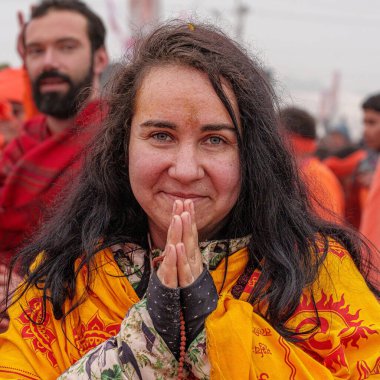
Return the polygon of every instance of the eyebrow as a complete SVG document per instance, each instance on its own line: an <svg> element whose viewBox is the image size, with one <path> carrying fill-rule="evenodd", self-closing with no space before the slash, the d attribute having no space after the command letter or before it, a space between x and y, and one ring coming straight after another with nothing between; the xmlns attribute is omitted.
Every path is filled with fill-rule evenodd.
<svg viewBox="0 0 380 380"><path fill-rule="evenodd" d="M62 37L64 38L59 38L59 39L54 41L54 44L58 44L62 43L71 42L78 44L80 44L80 41L75 37ZM33 40L31 41L26 43L26 47L31 47L40 46L44 44L44 41L33 41Z"/></svg>
<svg viewBox="0 0 380 380"><path fill-rule="evenodd" d="M157 120L148 120L140 124L141 127L148 128L152 127L159 128L174 130L178 129L177 128L176 124L167 121ZM214 131L229 130L235 133L236 133L236 129L232 126L230 124L220 123L222 124L217 123L219 124L208 124L204 125L201 127L201 131Z"/></svg>

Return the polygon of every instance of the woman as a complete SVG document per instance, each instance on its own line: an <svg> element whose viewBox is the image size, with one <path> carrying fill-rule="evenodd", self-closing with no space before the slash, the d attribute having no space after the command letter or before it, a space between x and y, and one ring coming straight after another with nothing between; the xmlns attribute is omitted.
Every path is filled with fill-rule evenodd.
<svg viewBox="0 0 380 380"><path fill-rule="evenodd" d="M278 133L273 93L256 61L221 32L209 26L174 22L162 26L140 41L128 63L118 72L110 101L109 119L97 138L76 188L37 237L20 255L27 278L9 308L10 324L8 332L0 336L0 372L9 378L79 379L84 378L156 379L195 378L201 379L342 378L366 378L379 373L380 307L375 297L378 292L371 284L371 291L359 271L365 274L360 244L351 233L321 220L311 213L305 190L298 177L289 153L285 150Z"/></svg>

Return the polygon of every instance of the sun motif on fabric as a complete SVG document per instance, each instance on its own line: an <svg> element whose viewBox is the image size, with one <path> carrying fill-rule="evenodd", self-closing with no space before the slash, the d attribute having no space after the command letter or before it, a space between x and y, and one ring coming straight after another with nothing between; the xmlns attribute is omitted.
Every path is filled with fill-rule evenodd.
<svg viewBox="0 0 380 380"><path fill-rule="evenodd" d="M333 239L329 239L328 244L328 248L329 254L332 254L341 260L348 255L346 249L340 244L334 240ZM321 254L324 250L324 245L321 241L317 241L317 245Z"/></svg>
<svg viewBox="0 0 380 380"><path fill-rule="evenodd" d="M57 367L57 361L53 353L52 346L56 339L53 331L47 327L51 321L52 317L49 312L43 313L43 303L41 297L34 297L28 303L28 307L24 309L24 311L17 319L23 326L21 329L21 335L24 340L29 341L34 351L42 353L48 360L52 367ZM43 320L43 316L45 318L43 323L38 323Z"/></svg>
<svg viewBox="0 0 380 380"><path fill-rule="evenodd" d="M114 323L106 324L100 316L98 311L90 318L90 320L86 323L82 321L77 327L73 329L75 344L78 349L81 357L90 350L118 333L120 329L120 323Z"/></svg>
<svg viewBox="0 0 380 380"><path fill-rule="evenodd" d="M372 375L376 375L380 374L380 356L373 367L374 368L370 368L368 364L365 360L362 360L357 363L357 367L359 375L360 375L359 380L363 380L366 379Z"/></svg>
<svg viewBox="0 0 380 380"><path fill-rule="evenodd" d="M344 294L342 294L339 300L335 301L331 295L328 297L322 290L320 299L314 303L318 311L320 322L320 326L317 331L311 334L309 338L298 344L309 354L334 372L343 367L349 368L345 358L345 350L349 345L359 349L361 340L366 339L377 332L366 326L362 326L363 321L359 319L360 309L351 314L349 307L345 302ZM316 318L314 309L314 305L310 297L303 295L299 306L296 312L288 322L293 326L297 332L307 331L316 325ZM333 330L340 329L337 331Z"/></svg>

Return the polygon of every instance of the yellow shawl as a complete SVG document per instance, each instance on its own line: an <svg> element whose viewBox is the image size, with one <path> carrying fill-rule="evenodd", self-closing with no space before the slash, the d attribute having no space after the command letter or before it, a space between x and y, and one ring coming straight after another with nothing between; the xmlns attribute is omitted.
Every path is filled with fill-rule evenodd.
<svg viewBox="0 0 380 380"><path fill-rule="evenodd" d="M319 276L312 287L321 323L321 327L314 332L303 336L304 341L296 344L285 341L283 337L246 302L247 294L243 293L241 299L237 300L232 297L229 292L223 293L219 300L217 309L206 319L207 345L211 368L211 380L247 379L251 380L288 379L310 380L321 379L355 379L380 378L380 304L368 288L349 255L339 244L330 240L330 249L326 260L320 271ZM309 291L304 291L299 307L286 324L299 332L307 330L314 326L315 314ZM253 287L260 275L257 270L251 278L249 287ZM244 265L238 259L236 265Z"/></svg>
<svg viewBox="0 0 380 380"><path fill-rule="evenodd" d="M208 352L212 368L211 379L330 379L334 378L365 379L371 375L380 374L380 326L379 322L380 306L368 289L347 253L337 245L331 251L326 262L327 271L322 267L319 278L313 286L323 326L301 344L287 343L246 301L232 299L230 290L247 264L247 252L244 248L229 258L226 282L216 310L206 320ZM26 315L32 315L34 319L41 317L41 303L40 292L35 289L28 291L21 301L10 308L11 323L8 331L0 336L0 379L54 379L88 351L117 333L128 309L139 300L132 287L117 265L110 250L106 249L96 254L94 282L86 300L66 318L64 322L55 320L49 302L47 306L45 323L35 326ZM313 315L309 294L305 291L298 309L287 323L300 331L310 326ZM212 274L218 291L223 283L224 265L222 262ZM87 271L84 267L77 281L77 294L75 302L83 292ZM251 287L259 276L257 271L251 279ZM73 303L66 300L65 311Z"/></svg>

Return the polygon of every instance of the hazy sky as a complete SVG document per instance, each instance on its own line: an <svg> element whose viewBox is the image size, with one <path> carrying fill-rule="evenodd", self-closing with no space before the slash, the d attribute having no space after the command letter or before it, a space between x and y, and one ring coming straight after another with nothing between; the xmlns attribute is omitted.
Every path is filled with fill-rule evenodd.
<svg viewBox="0 0 380 380"><path fill-rule="evenodd" d="M194 14L201 18L217 23L233 36L236 35L238 24L237 5L245 5L248 9L241 25L241 41L270 68L273 73L277 89L283 102L307 107L314 115L318 116L321 100L321 93L330 86L334 72L340 72L337 118L344 117L348 118L354 137L360 136L360 104L364 97L375 92L380 92L380 45L377 39L380 35L380 0L253 0L249 1L215 0L161 0L161 18L176 17L186 17ZM20 64L15 49L15 41L18 29L16 19L17 10L27 11L34 0L0 0L0 39L1 53L0 62L8 62L15 66ZM129 18L127 10L127 0L86 0L102 16L108 26L110 21L107 3L114 3L117 21L127 36L128 32L126 25ZM121 39L109 28L107 43L112 57L116 59L122 55Z"/></svg>

